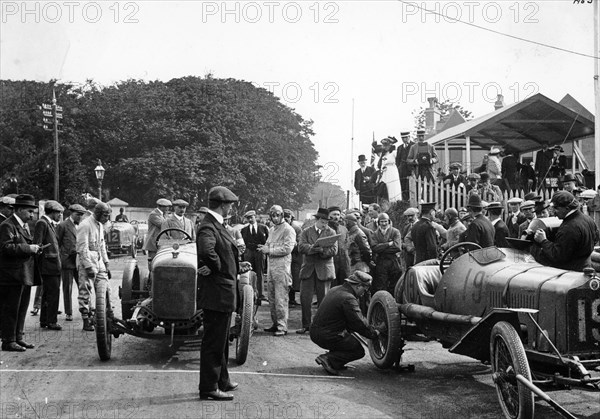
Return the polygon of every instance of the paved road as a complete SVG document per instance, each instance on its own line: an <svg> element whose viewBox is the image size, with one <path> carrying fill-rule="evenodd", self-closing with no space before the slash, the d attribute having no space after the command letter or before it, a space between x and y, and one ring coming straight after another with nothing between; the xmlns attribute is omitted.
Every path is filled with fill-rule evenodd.
<svg viewBox="0 0 600 419"><path fill-rule="evenodd" d="M36 343L37 347L22 354L0 352L0 418L236 418L436 418L500 418L501 414L488 367L465 357L450 354L436 342L409 342L404 361L416 364L416 370L413 374L379 370L373 366L368 355L339 377L328 376L313 360L321 351L308 337L294 334L278 338L262 332L253 334L247 363L239 367L231 360L230 369L234 379L240 383L233 402L198 401L199 341L192 340L169 347L168 341L153 341L124 336L113 341L112 360L102 363L97 356L94 333L81 331L82 323L76 313L76 322L64 322L64 315L59 316L64 330L57 332L38 329L35 317L28 317L27 339ZM551 395L580 418L600 417L600 394L575 390L555 392ZM120 314L120 306L116 291L120 285L123 263L118 260L112 267L113 305ZM543 401L536 403L536 418L559 418ZM258 313L261 327L270 327L268 306L261 306ZM300 327L300 309L291 309L290 331Z"/></svg>

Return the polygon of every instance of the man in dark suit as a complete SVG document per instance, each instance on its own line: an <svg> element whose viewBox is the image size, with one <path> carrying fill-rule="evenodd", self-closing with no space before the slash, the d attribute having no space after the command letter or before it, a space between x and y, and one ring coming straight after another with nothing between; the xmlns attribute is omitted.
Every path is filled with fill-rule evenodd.
<svg viewBox="0 0 600 419"><path fill-rule="evenodd" d="M502 204L499 202L493 202L488 205L487 210L490 222L491 222L494 228L495 233L494 238L494 245L498 247L510 247L508 242L505 238L510 237L508 228L504 221L500 218L503 210Z"/></svg>
<svg viewBox="0 0 600 419"><path fill-rule="evenodd" d="M172 203L166 199L162 198L157 200L157 207L148 215L148 231L143 249L148 252L148 258L149 268L151 268L151 263L157 252L156 239L160 232L168 210Z"/></svg>
<svg viewBox="0 0 600 419"><path fill-rule="evenodd" d="M313 296L316 288L317 302L320 305L330 287L332 281L335 277L335 267L333 259L338 250L338 245L337 240L328 246L324 247L316 243L319 238L323 238L336 235L335 231L328 226L329 214L329 210L324 208L319 208L317 214L315 215L316 221L314 225L303 230L300 237L299 244L299 251L303 256L303 261L300 272L301 285L300 286L300 297L302 309L302 328L295 331L302 335L310 330L312 302Z"/></svg>
<svg viewBox="0 0 600 419"><path fill-rule="evenodd" d="M56 229L57 240L59 245L61 262L61 272L63 291L63 300L66 316L66 321L73 321L72 312L72 290L73 280L77 281L78 274L77 273L76 259L77 255L76 246L77 227L81 221L83 215L86 211L84 207L78 204L75 204L68 207L71 212L70 216L59 224Z"/></svg>
<svg viewBox="0 0 600 419"><path fill-rule="evenodd" d="M40 327L55 330L61 330L62 328L57 322L57 315L59 303L61 270L61 262L59 252L59 246L56 235L55 226L60 219L64 210L63 206L55 200L48 200L44 206L44 215L35 223L34 235L33 239L35 243L40 244L43 248L42 252L37 259L38 267L42 276L42 283L43 287L40 320Z"/></svg>
<svg viewBox="0 0 600 419"><path fill-rule="evenodd" d="M15 213L0 225L0 316L2 335L2 350L22 352L35 346L24 341L24 324L32 285L41 283L41 278L36 274L34 257L40 250L40 246L33 244L33 237L26 222L33 218L36 207L34 196L22 194L15 198Z"/></svg>
<svg viewBox="0 0 600 419"><path fill-rule="evenodd" d="M506 219L506 223L509 233L509 237L514 238L519 238L519 228L520 224L526 220L526 216L521 212L520 207L523 199L517 197L513 197L507 201L509 208L509 214Z"/></svg>
<svg viewBox="0 0 600 419"><path fill-rule="evenodd" d="M458 189L460 187L465 187L467 183L465 176L460 174L460 170L462 166L459 162L455 162L450 164L449 168L451 172L443 178L444 185L451 185L454 189Z"/></svg>
<svg viewBox="0 0 600 419"><path fill-rule="evenodd" d="M413 144L410 140L410 132L401 132L402 144L397 147L396 164L399 174L403 200L409 200L409 178L412 174L412 166L407 161L410 149Z"/></svg>
<svg viewBox="0 0 600 419"><path fill-rule="evenodd" d="M411 230L411 236L414 247L415 258L414 263L416 264L426 260L437 258L437 248L438 242L435 227L431 224L435 216L435 210L436 202L421 203L421 212L419 220L414 225Z"/></svg>
<svg viewBox="0 0 600 419"><path fill-rule="evenodd" d="M348 237L348 229L341 222L341 208L337 206L333 206L329 208L329 221L328 226L333 229L335 233L341 235L338 239L338 250L334 258L335 274L335 278L331 286L343 285L344 281L350 274L350 261L348 253L349 244Z"/></svg>
<svg viewBox="0 0 600 419"><path fill-rule="evenodd" d="M494 237L495 233L494 228L489 219L484 216L482 212L482 206L481 197L478 195L470 195L467 207L474 220L469 225L465 233L465 242L473 242L478 244L483 248L489 247L494 245Z"/></svg>
<svg viewBox="0 0 600 419"><path fill-rule="evenodd" d="M365 155L359 155L358 161L360 168L355 171L354 184L355 189L360 198L360 201L364 204L369 204L375 202L376 197L374 179L376 172L374 168L366 164L367 160Z"/></svg>
<svg viewBox="0 0 600 419"><path fill-rule="evenodd" d="M256 273L257 281L257 287L258 298L267 301L263 291L264 285L264 280L263 276L264 266L264 255L258 250L258 246L262 246L266 243L268 236L268 228L264 225L257 222L256 215L256 211L250 209L244 216L248 223L249 224L241 229L241 234L246 246L246 250L243 256L244 261L250 262L252 266L252 270Z"/></svg>
<svg viewBox="0 0 600 419"><path fill-rule="evenodd" d="M229 344L228 339L232 313L236 308L238 274L250 270L251 266L249 262L238 262L238 245L223 226L224 217L228 215L234 202L238 201L238 197L225 187L218 186L212 188L208 195L209 205L207 214L199 226L197 237L198 277L198 307L203 309L203 318L204 334L202 340L200 358L200 374L199 389L200 399L225 400L232 400L234 396L226 392L237 389L238 384L230 381L227 365Z"/></svg>

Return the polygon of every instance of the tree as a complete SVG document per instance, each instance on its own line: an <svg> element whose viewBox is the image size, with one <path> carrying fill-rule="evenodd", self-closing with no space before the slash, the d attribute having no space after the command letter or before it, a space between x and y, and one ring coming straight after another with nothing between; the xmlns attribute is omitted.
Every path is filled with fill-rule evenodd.
<svg viewBox="0 0 600 419"><path fill-rule="evenodd" d="M473 117L471 112L465 109L458 103L454 103L446 99L444 102L437 104L440 112L440 117L443 118L449 115L453 109L457 111L462 115L465 120L469 120ZM412 111L412 113L415 123L415 129L425 129L425 108L421 107Z"/></svg>

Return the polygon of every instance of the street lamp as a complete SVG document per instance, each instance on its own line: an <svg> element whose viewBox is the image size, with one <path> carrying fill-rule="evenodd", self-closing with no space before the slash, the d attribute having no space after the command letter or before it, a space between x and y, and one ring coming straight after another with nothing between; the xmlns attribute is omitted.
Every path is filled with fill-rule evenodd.
<svg viewBox="0 0 600 419"><path fill-rule="evenodd" d="M98 181L99 186L98 187L98 192L99 198L102 202L102 183L104 176L105 171L104 167L103 167L100 159L98 159L98 164L94 170L95 172L96 177Z"/></svg>

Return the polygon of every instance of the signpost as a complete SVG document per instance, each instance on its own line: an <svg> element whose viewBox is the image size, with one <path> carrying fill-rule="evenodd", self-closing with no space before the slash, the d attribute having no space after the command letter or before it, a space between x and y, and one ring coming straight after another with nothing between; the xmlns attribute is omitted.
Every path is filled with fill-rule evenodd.
<svg viewBox="0 0 600 419"><path fill-rule="evenodd" d="M63 108L57 105L56 100L55 91L53 88L53 93L52 104L42 103L40 107L42 114L42 125L43 129L53 132L54 144L55 169L54 172L54 200L59 201L59 147L58 132L62 130L62 123L59 122L63 117Z"/></svg>

